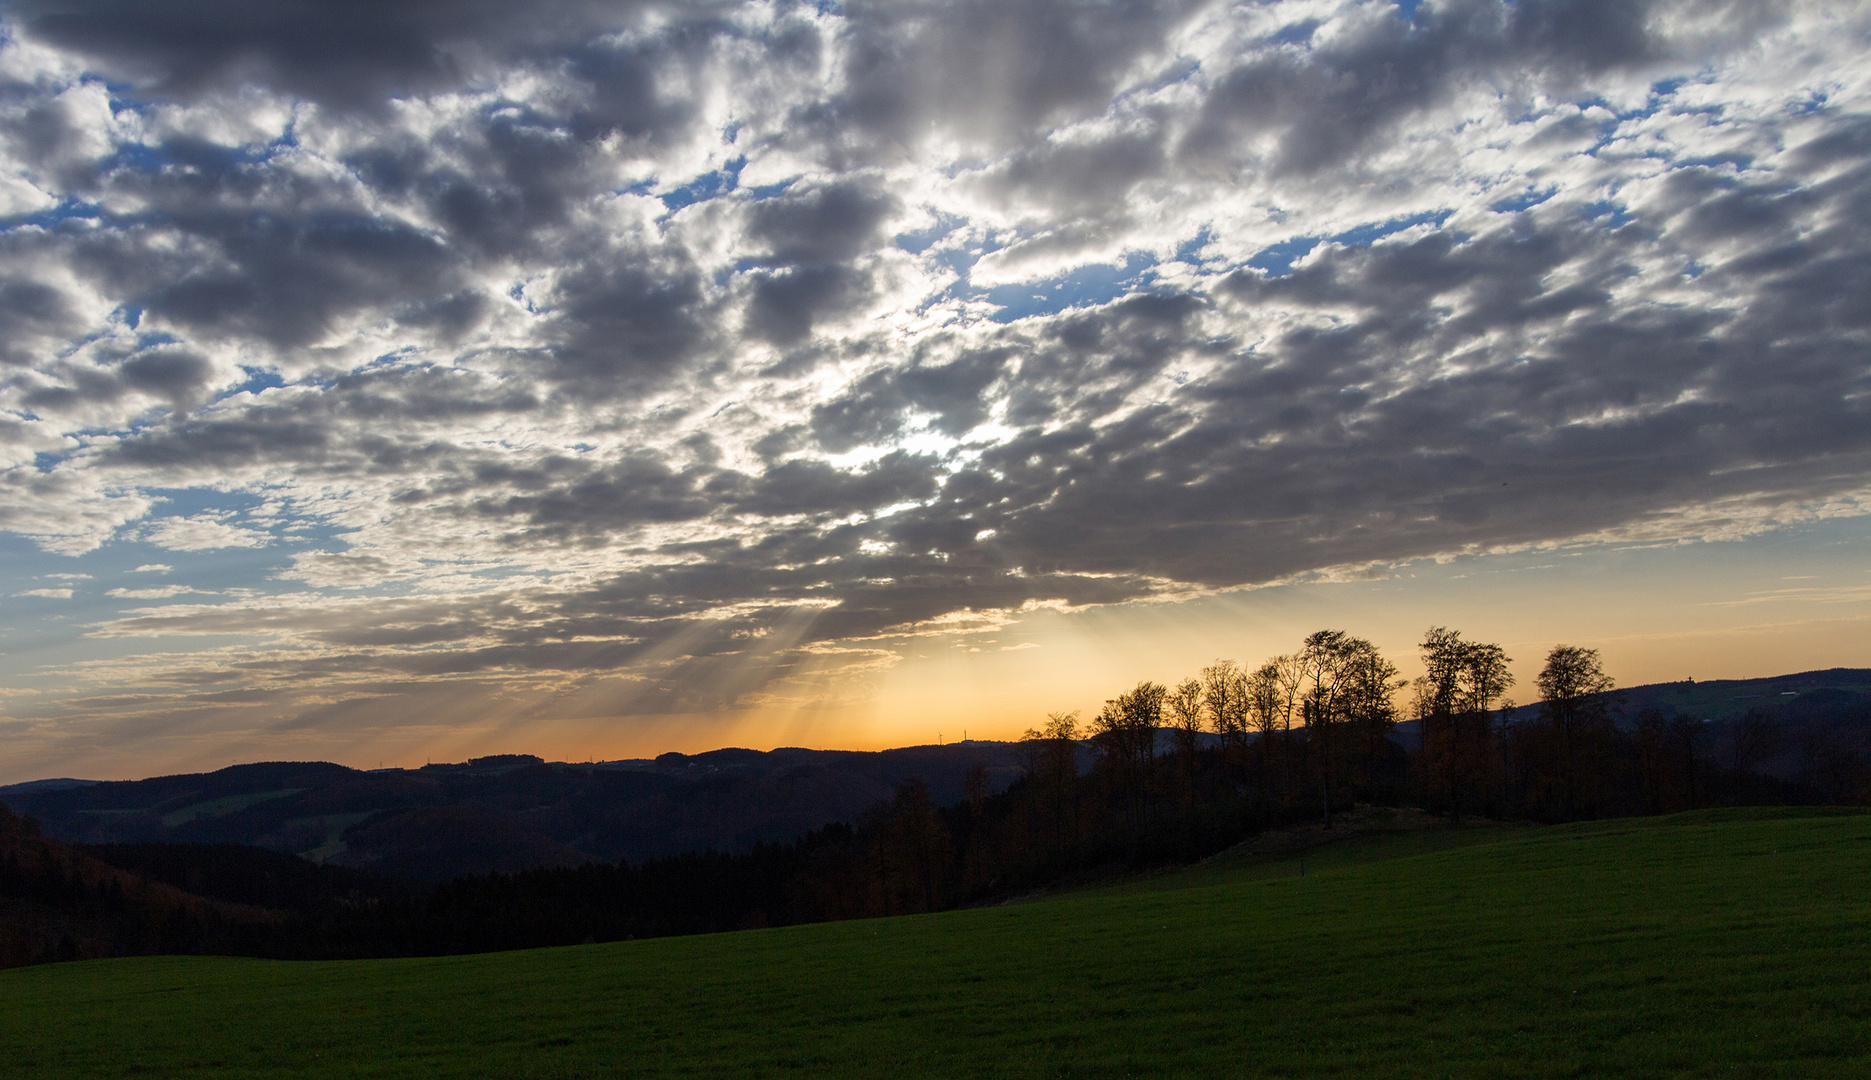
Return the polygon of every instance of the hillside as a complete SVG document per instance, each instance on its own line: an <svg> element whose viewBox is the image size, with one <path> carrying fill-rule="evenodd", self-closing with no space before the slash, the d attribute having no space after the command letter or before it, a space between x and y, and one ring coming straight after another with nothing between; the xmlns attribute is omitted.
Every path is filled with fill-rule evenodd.
<svg viewBox="0 0 1871 1080"><path fill-rule="evenodd" d="M1666 718L1686 717L1700 724L1699 749L1708 759L1763 776L1790 779L1817 768L1819 759L1840 757L1871 758L1871 669L1840 668L1746 680L1680 681L1623 688L1609 695L1612 715L1621 730L1633 731L1647 712ZM1531 721L1538 713L1537 703L1511 711L1513 722Z"/></svg>
<svg viewBox="0 0 1871 1080"><path fill-rule="evenodd" d="M88 784L65 781L0 787L0 801L39 820L49 837L89 844L171 843L242 844L429 882L467 874L669 856L699 851L744 852L763 842L789 842L832 821L849 821L890 796L902 780L920 779L940 804L961 801L971 773L979 767L990 791L1005 787L1018 772L1019 749L1012 743L972 742L871 752L724 749L701 754L585 764L547 763L529 755L503 755L421 768L360 771L325 762L242 764L210 773Z"/></svg>
<svg viewBox="0 0 1871 1080"><path fill-rule="evenodd" d="M1871 693L1871 669L1840 668L1747 680L1716 680L1661 683L1633 687L1621 692L1627 713L1634 714L1646 708L1657 708L1667 713L1680 713L1714 721L1738 719L1751 709L1769 709L1787 715L1798 716L1850 700L1864 701Z"/></svg>
<svg viewBox="0 0 1871 1080"><path fill-rule="evenodd" d="M97 853L126 866L158 855L133 855L123 844L239 844L300 856L314 862L429 883L465 875L673 857L695 852L746 853L761 844L788 844L832 822L852 822L890 799L903 780L920 780L937 807L960 803L978 769L979 794L1004 790L1022 773L1031 747L980 741L872 752L724 749L701 754L594 763L548 763L527 755L502 755L420 768L360 771L329 763L260 763L195 774L100 784L61 778L0 788L0 800L41 821L48 837L110 847ZM1685 792L1593 811L1613 814L1717 804L1860 801L1871 750L1871 669L1834 669L1758 679L1650 684L1617 691L1610 710L1620 729L1632 733L1646 714L1685 721L1676 727ZM1407 755L1422 748L1422 732L1413 721L1393 728L1389 739ZM1405 784L1361 794L1375 801L1422 798ZM1098 756L1083 742L1074 751L1077 770L1089 773ZM1171 731L1158 730L1155 753L1166 760L1176 753ZM1510 713L1515 726L1535 723L1539 707L1529 704ZM1209 734L1199 744L1212 754L1219 741Z"/></svg>
<svg viewBox="0 0 1871 1080"><path fill-rule="evenodd" d="M1469 847L1427 851L1415 834L1316 851L1305 877L1289 855L1238 855L1127 887L943 914L457 958L326 964L183 957L117 960L0 972L0 1037L20 1078L108 1075L183 1076L565 1077L613 1074L719 1076L1658 1076L1861 1077L1871 1065L1871 937L1871 817L1859 811L1707 811L1668 818L1468 833Z"/></svg>
<svg viewBox="0 0 1871 1080"><path fill-rule="evenodd" d="M254 906L207 899L121 869L38 834L36 827L0 806L0 967L142 953L243 951L281 920L278 914Z"/></svg>

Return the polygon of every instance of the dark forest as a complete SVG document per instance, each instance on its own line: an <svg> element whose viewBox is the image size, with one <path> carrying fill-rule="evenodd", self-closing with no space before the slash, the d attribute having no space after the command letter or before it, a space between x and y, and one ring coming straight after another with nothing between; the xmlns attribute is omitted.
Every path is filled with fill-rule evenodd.
<svg viewBox="0 0 1871 1080"><path fill-rule="evenodd" d="M284 958L380 957L475 952L917 913L987 903L1201 859L1263 832L1308 823L1332 829L1335 817L1358 805L1423 808L1455 825L1480 818L1550 822L1674 812L1707 806L1871 803L1871 769L1862 742L1871 725L1871 694L1835 689L1779 693L1722 722L1628 700L1613 687L1593 649L1555 647L1537 678L1538 705L1516 707L1503 648L1436 627L1421 643L1422 677L1407 683L1371 643L1336 630L1311 634L1296 651L1253 668L1222 660L1172 686L1144 681L1108 700L1096 715L1054 714L1019 742L1019 774L998 790L985 764L971 771L961 799L943 806L922 779L908 778L852 821L828 824L790 842L758 842L745 851L692 853L459 876L439 883L311 861L243 844L70 844L47 838L35 822L0 807L0 965L136 953L219 953Z"/></svg>

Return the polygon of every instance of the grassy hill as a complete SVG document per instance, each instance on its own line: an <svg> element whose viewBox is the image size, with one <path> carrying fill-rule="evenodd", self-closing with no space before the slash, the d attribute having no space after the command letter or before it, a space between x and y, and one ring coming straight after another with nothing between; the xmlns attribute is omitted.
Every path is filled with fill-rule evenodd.
<svg viewBox="0 0 1871 1080"><path fill-rule="evenodd" d="M549 1077L673 1074L716 1076L1581 1076L1864 1076L1871 1067L1871 814L1750 809L1572 826L1368 836L1312 852L1302 878L1293 852L1247 850L1185 871L1089 892L945 914L546 950L418 960L294 963L212 958L140 958L0 971L0 1036L9 1075Z"/></svg>

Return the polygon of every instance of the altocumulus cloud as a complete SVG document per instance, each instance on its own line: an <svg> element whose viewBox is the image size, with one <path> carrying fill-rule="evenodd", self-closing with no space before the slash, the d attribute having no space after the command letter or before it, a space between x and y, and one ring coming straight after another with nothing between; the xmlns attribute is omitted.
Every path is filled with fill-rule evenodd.
<svg viewBox="0 0 1871 1080"><path fill-rule="evenodd" d="M125 588L94 636L215 645L94 664L84 676L113 692L60 707L180 716L229 707L217 684L240 683L240 715L342 726L343 705L433 686L571 711L680 711L817 693L814 681L888 662L890 638L1015 619L1020 611L1184 596L1447 553L1608 539L1732 536L1815 515L1864 513L1871 459L1871 7L1858 3L1566 0L1375 2L427 3L26 2L6 4L0 83L0 526L66 556L134 542L174 551L274 550L277 576L255 589ZM200 512L162 513L192 491Z"/></svg>

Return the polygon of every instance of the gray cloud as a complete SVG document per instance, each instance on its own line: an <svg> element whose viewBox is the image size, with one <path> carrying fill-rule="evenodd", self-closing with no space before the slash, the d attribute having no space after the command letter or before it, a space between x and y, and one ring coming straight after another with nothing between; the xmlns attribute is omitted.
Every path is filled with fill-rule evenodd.
<svg viewBox="0 0 1871 1080"><path fill-rule="evenodd" d="M895 200L860 183L843 183L807 191L794 191L754 203L749 211L748 238L768 249L767 259L778 265L816 264L842 262L872 249Z"/></svg>
<svg viewBox="0 0 1871 1080"><path fill-rule="evenodd" d="M16 0L8 5L15 25L39 41L76 52L114 74L133 78L153 95L189 97L219 86L258 82L329 104L369 108L388 98L448 88L490 63L586 38L594 32L628 23L649 4L569 2L536 4L524 10L494 2L437 3L421 0L350 6L295 0L259 6L211 0L169 4L159 10L120 0Z"/></svg>
<svg viewBox="0 0 1871 1080"><path fill-rule="evenodd" d="M1218 79L1181 148L1187 160L1234 159L1257 138L1272 138L1274 153L1249 157L1278 174L1306 174L1341 166L1393 134L1402 121L1443 103L1478 80L1509 91L1572 93L1590 99L1589 78L1608 73L1662 74L1671 64L1693 65L1745 44L1783 20L1780 6L1748 0L1690 10L1667 0L1543 0L1505 5L1485 0L1422 4L1409 19L1386 5L1374 6L1324 42L1316 42L1317 21L1290 24L1271 38L1281 47L1254 51Z"/></svg>
<svg viewBox="0 0 1871 1080"><path fill-rule="evenodd" d="M1034 3L643 6L11 4L0 161L0 526L74 553L142 542L161 491L251 500L238 527L278 548L248 593L122 598L95 631L162 642L232 634L267 642L202 663L124 667L127 689L263 680L275 703L458 677L550 695L585 679L621 679L607 708L731 705L800 677L814 646L1015 617L1032 604L1110 604L1244 586L1341 567L1516 545L1737 533L1860 497L1871 460L1871 314L1871 148L1864 6L1455 0L1416 7Z"/></svg>
<svg viewBox="0 0 1871 1080"><path fill-rule="evenodd" d="M845 313L871 297L872 291L867 273L848 267L819 265L794 267L778 272L753 274L746 324L749 334L780 346L796 344L808 339L816 317Z"/></svg>
<svg viewBox="0 0 1871 1080"><path fill-rule="evenodd" d="M985 148L1004 148L1049 126L1103 112L1111 96L1132 76L1131 68L1163 48L1167 37L1196 5L1179 2L1122 2L1090 8L1044 0L966 0L950 3L869 3L848 5L847 84L842 92L797 108L797 118L839 149L887 153L879 140L910 146L937 132Z"/></svg>
<svg viewBox="0 0 1871 1080"><path fill-rule="evenodd" d="M278 346L308 345L327 333L336 312L353 313L447 270L436 243L415 231L369 219L345 217L312 221L239 220L209 225L223 258L201 255L203 265L146 296L146 311L165 322L214 337L258 338Z"/></svg>
<svg viewBox="0 0 1871 1080"><path fill-rule="evenodd" d="M556 378L576 383L586 393L604 393L626 388L635 389L692 358L709 337L708 318L719 315L708 302L697 270L676 259L657 260L635 252L602 252L560 278L565 302L552 312L560 333L550 353L550 370Z"/></svg>

